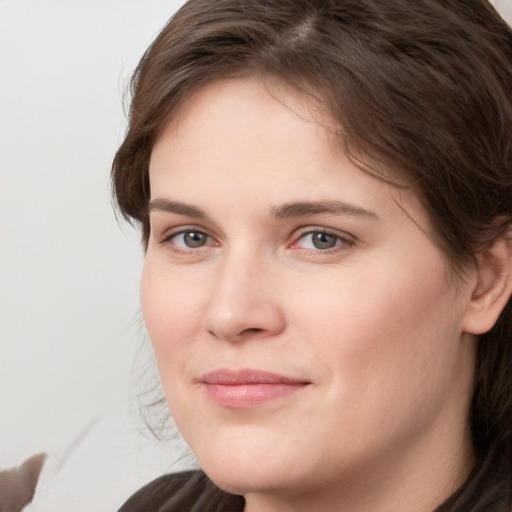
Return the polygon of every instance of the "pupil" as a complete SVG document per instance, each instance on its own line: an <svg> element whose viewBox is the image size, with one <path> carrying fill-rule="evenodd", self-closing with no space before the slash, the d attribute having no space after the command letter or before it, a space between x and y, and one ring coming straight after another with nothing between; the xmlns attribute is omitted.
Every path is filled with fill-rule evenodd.
<svg viewBox="0 0 512 512"><path fill-rule="evenodd" d="M312 238L312 242L316 249L328 249L334 247L336 244L336 237L332 235L325 233L315 233Z"/></svg>
<svg viewBox="0 0 512 512"><path fill-rule="evenodd" d="M187 246L191 248L196 248L205 245L206 241L206 235L202 233L198 232L187 232L184 236L184 241Z"/></svg>

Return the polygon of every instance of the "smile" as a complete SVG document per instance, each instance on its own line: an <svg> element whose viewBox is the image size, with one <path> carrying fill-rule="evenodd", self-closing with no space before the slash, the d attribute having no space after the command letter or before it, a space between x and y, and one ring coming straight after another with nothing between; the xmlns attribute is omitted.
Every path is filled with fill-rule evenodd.
<svg viewBox="0 0 512 512"><path fill-rule="evenodd" d="M219 406L229 408L251 408L272 400L287 396L305 388L310 382L290 378L277 374L256 370L247 369L235 371L225 369L221 369L205 374L200 381L204 386L208 397Z"/></svg>

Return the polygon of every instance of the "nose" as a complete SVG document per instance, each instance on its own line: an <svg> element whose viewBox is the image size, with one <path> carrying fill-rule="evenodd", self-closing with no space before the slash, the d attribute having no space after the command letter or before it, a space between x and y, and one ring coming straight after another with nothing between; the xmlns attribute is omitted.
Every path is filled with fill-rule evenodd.
<svg viewBox="0 0 512 512"><path fill-rule="evenodd" d="M282 298L278 289L278 284L268 262L252 257L246 257L239 254L225 260L217 277L216 284L203 319L203 327L213 337L231 342L239 342L251 339L261 339L276 336L285 329L285 317L280 306Z"/></svg>

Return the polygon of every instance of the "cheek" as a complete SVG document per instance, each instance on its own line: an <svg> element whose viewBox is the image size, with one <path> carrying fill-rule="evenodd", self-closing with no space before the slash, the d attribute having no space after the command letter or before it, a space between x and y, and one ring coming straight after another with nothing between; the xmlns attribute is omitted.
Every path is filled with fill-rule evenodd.
<svg viewBox="0 0 512 512"><path fill-rule="evenodd" d="M146 256L141 280L140 297L145 324L150 337L163 381L166 377L168 372L172 366L176 366L186 354L200 327L203 310L201 306L201 287L192 285L189 276L174 272L165 265L160 265L152 260L151 256Z"/></svg>
<svg viewBox="0 0 512 512"><path fill-rule="evenodd" d="M412 399L427 391L426 382L446 383L457 364L458 341L461 333L460 324L462 316L457 310L458 304L453 287L446 282L444 262L435 259L430 265L410 265L410 269L393 269L376 266L369 272L344 276L343 280L326 282L323 288L327 293L310 295L296 308L297 322L301 322L301 328L316 345L312 357L326 365L324 374L356 401L372 401L379 410L384 399L399 400L408 394ZM315 289L322 289L317 280Z"/></svg>
<svg viewBox="0 0 512 512"><path fill-rule="evenodd" d="M290 312L298 324L307 322L312 335L316 332L321 339L342 340L352 348L364 351L371 347L377 348L380 344L389 348L403 342L405 336L413 342L414 338L413 333L419 329L427 329L435 333L443 317L453 319L454 294L443 278L439 276L439 268L427 269L426 274L432 277L425 279L423 273L413 268L408 271L375 266L372 270L340 272L339 276L329 274L322 279L315 275L312 283L303 282L302 293L289 294Z"/></svg>

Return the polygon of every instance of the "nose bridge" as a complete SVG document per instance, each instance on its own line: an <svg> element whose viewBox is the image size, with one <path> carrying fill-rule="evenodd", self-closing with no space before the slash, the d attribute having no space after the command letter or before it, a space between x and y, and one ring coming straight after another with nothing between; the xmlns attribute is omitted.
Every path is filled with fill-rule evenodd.
<svg viewBox="0 0 512 512"><path fill-rule="evenodd" d="M278 297L274 290L275 282L272 276L272 263L261 252L252 250L248 247L239 247L226 253L220 266L216 281L204 319L204 327L211 334L218 338L230 341L236 341L250 337L262 337L277 334L284 328L284 319L280 307Z"/></svg>

